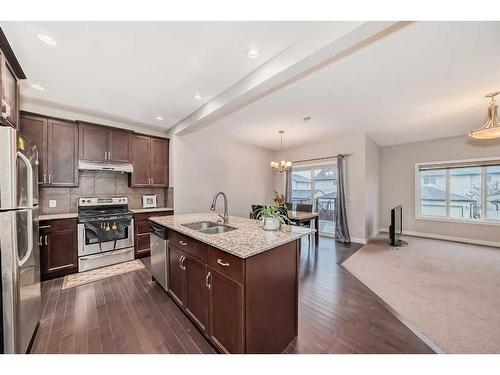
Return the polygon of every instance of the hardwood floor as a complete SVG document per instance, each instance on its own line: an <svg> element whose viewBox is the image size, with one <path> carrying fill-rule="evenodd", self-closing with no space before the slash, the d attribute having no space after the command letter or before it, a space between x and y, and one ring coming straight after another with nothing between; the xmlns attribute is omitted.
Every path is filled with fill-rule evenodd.
<svg viewBox="0 0 500 375"><path fill-rule="evenodd" d="M42 317L39 329L31 353L215 353L213 349L199 332L160 287L152 281L149 271L149 257L143 261L147 268L74 288L61 290L63 278L46 281L42 286ZM432 353L428 347L378 302L377 297L368 289L339 265L361 246L352 244L349 248L328 238L321 238L319 250L310 249L306 239L301 250L299 297L299 336L286 348L285 353Z"/></svg>

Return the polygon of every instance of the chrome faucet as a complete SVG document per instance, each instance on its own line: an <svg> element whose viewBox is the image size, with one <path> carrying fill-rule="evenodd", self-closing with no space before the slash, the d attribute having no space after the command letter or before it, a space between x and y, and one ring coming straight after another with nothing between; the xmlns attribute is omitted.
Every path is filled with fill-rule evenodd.
<svg viewBox="0 0 500 375"><path fill-rule="evenodd" d="M217 214L222 219L224 224L228 224L229 220L228 209L228 202L226 194L223 192L219 192L214 196L210 209L211 211L215 211L217 200L220 195L222 195L224 200L224 215Z"/></svg>

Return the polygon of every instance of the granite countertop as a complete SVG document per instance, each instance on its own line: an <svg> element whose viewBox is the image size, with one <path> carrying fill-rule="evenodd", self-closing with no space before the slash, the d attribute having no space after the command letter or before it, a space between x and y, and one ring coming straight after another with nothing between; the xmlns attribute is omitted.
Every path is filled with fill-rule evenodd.
<svg viewBox="0 0 500 375"><path fill-rule="evenodd" d="M60 213L58 214L49 214L39 215L39 221L48 220L65 219L76 218L78 217L78 213Z"/></svg>
<svg viewBox="0 0 500 375"><path fill-rule="evenodd" d="M167 211L171 211L175 210L173 208L165 207L158 207L154 208L147 208L131 209L129 210L133 213L139 213L156 212Z"/></svg>
<svg viewBox="0 0 500 375"><path fill-rule="evenodd" d="M244 259L287 243L298 239L313 232L311 229L287 225L282 225L281 229L277 231L269 231L263 230L258 221L234 216L230 216L228 225L238 228L235 230L223 233L211 234L207 234L181 226L184 224L202 221L217 221L219 217L214 213L198 213L194 214L188 214L165 216L161 216L150 218L151 221L210 245L221 250Z"/></svg>

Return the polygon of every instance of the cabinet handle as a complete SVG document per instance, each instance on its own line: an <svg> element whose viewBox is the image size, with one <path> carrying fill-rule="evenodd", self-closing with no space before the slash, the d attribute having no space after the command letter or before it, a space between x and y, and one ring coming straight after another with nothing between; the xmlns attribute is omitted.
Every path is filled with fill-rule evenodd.
<svg viewBox="0 0 500 375"><path fill-rule="evenodd" d="M48 182L50 185L52 178L51 174L50 173L48 176Z"/></svg>
<svg viewBox="0 0 500 375"><path fill-rule="evenodd" d="M43 245L42 240L42 236L40 236L39 239L39 244L38 242L39 246L42 246Z"/></svg>
<svg viewBox="0 0 500 375"><path fill-rule="evenodd" d="M39 226L39 229L45 229L50 228L50 225L42 225L44 226Z"/></svg>
<svg viewBox="0 0 500 375"><path fill-rule="evenodd" d="M229 266L229 262L224 263L221 259L217 259L217 263L222 266L227 267Z"/></svg>
<svg viewBox="0 0 500 375"><path fill-rule="evenodd" d="M180 242L179 240L179 244L182 246L186 246L187 244L187 243L181 240Z"/></svg>
<svg viewBox="0 0 500 375"><path fill-rule="evenodd" d="M155 184L154 183L154 181L152 177L151 179L151 185Z"/></svg>
<svg viewBox="0 0 500 375"><path fill-rule="evenodd" d="M48 246L48 237L46 234L44 237L45 242L44 240L46 246L47 244Z"/></svg>
<svg viewBox="0 0 500 375"><path fill-rule="evenodd" d="M209 280L211 276L211 272L208 272L206 278L206 285L207 289L210 289L211 287L211 283L210 285Z"/></svg>
<svg viewBox="0 0 500 375"><path fill-rule="evenodd" d="M111 160L111 152L108 152L108 160Z"/></svg>
<svg viewBox="0 0 500 375"><path fill-rule="evenodd" d="M47 176L45 173L43 176L43 184L46 184L47 182Z"/></svg>
<svg viewBox="0 0 500 375"><path fill-rule="evenodd" d="M181 270L185 270L184 262L185 258L185 256L181 256L179 260L179 266Z"/></svg>

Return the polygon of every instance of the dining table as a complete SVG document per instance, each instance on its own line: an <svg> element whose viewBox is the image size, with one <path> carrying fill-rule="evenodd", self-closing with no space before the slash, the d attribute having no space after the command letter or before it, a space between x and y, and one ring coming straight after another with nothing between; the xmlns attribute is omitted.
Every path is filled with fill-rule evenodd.
<svg viewBox="0 0 500 375"><path fill-rule="evenodd" d="M310 223L314 221L314 225L315 233L314 232L315 240L315 246L318 247L319 241L319 213L302 211L288 210L287 213L288 218L292 223L298 224L306 222Z"/></svg>

